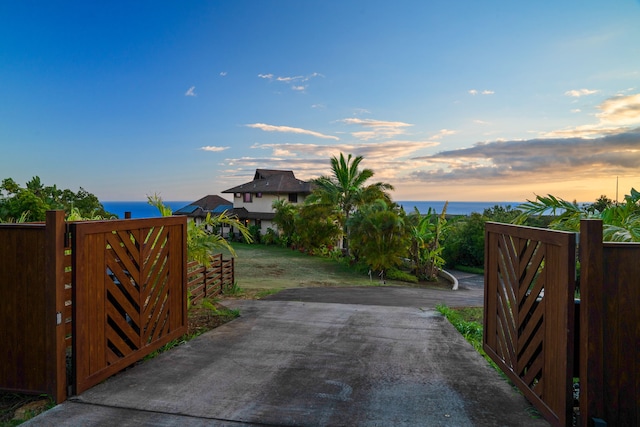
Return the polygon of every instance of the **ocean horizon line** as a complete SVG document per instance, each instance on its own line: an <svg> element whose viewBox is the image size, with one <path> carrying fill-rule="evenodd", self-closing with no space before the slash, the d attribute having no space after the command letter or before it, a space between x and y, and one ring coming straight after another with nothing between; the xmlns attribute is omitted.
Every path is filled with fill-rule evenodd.
<svg viewBox="0 0 640 427"><path fill-rule="evenodd" d="M510 206L513 209L524 202L492 201L487 202L481 201L465 201L403 200L394 202L400 205L408 213L413 212L416 207L421 214L426 214L431 209L439 213L444 208L444 204L448 203L446 213L450 215L470 215L473 213L483 213L485 209L490 209L496 206L506 207ZM157 217L161 216L157 208L148 204L148 201L103 201L102 204L106 211L116 215L120 218L124 218L126 212L131 212L132 218L142 218ZM175 211L194 202L192 201L163 201L164 205Z"/></svg>

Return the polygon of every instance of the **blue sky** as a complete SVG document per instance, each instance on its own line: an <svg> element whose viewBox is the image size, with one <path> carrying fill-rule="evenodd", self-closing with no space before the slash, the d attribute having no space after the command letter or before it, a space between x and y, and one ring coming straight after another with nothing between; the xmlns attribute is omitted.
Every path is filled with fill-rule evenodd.
<svg viewBox="0 0 640 427"><path fill-rule="evenodd" d="M640 188L640 0L450 1L195 1L191 2L161 1L0 1L0 178L12 178L22 185L37 174L45 184L77 190L81 186L104 200L145 200L148 194L158 193L166 200L194 200L251 180L256 168L292 169L298 178L309 179L329 173L329 158L342 152L365 156L362 165L375 171L374 180L393 184L395 200L522 201L550 193L570 200L593 201L602 194L614 198L619 177L620 198L632 187Z"/></svg>

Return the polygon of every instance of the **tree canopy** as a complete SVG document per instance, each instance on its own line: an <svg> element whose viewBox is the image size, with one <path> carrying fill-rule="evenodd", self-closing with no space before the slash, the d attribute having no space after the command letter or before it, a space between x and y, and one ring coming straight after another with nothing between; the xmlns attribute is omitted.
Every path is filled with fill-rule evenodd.
<svg viewBox="0 0 640 427"><path fill-rule="evenodd" d="M107 218L116 216L106 211L96 196L81 187L75 192L69 189L58 189L56 185L47 186L42 183L40 177L35 176L22 187L11 178L3 179L0 188L0 219L4 221L45 221L46 210L53 210L57 209L64 210L67 216L73 214L78 217L91 218Z"/></svg>

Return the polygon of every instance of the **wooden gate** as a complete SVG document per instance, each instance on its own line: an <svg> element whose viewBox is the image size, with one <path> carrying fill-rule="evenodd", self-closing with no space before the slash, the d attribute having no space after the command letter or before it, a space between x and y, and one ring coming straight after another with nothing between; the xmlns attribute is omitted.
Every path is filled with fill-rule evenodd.
<svg viewBox="0 0 640 427"><path fill-rule="evenodd" d="M485 306L484 349L552 425L565 426L571 421L573 404L572 393L572 384L574 341L574 308L576 239L574 233L570 233L487 222L485 232Z"/></svg>
<svg viewBox="0 0 640 427"><path fill-rule="evenodd" d="M74 255L73 270L74 317L73 326L73 348L75 393L79 394L170 341L187 332L186 275L186 217L161 218L117 221L84 222L71 224L72 249Z"/></svg>

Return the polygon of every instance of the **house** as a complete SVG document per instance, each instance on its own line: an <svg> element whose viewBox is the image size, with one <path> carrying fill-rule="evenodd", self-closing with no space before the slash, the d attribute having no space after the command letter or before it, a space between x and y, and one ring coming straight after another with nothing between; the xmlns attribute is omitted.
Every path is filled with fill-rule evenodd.
<svg viewBox="0 0 640 427"><path fill-rule="evenodd" d="M212 216L216 216L226 211L231 216L233 208L233 203L217 195L208 195L196 201L173 212L173 215L183 215L187 216L189 220L193 220L197 225L203 222L208 214ZM222 230L225 236L229 231L228 226Z"/></svg>
<svg viewBox="0 0 640 427"><path fill-rule="evenodd" d="M252 181L221 192L233 194L233 213L248 226L255 225L259 227L261 234L265 234L268 228L278 229L272 222L275 215L272 205L274 201L283 200L296 204L303 203L305 198L312 192L312 183L297 179L292 171L257 169Z"/></svg>

